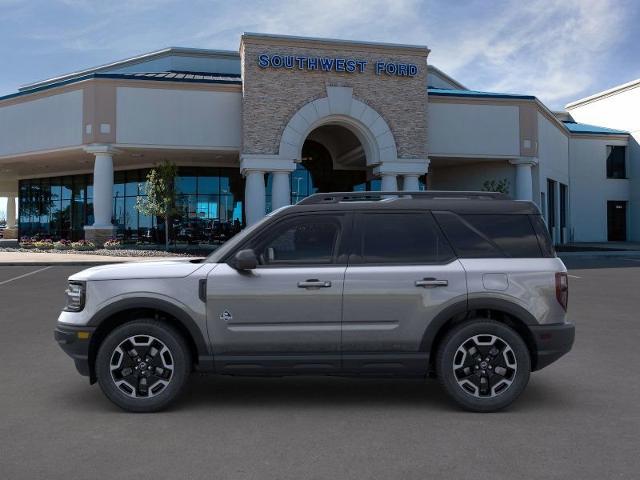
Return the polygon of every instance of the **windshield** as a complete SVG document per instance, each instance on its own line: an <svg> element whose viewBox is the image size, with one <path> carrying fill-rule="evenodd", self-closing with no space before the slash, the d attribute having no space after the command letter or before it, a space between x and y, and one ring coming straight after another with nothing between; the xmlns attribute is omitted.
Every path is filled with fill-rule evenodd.
<svg viewBox="0 0 640 480"><path fill-rule="evenodd" d="M246 228L226 242L221 246L210 254L204 261L208 263L218 263L231 251L238 245L244 241L250 234L264 224L265 222L276 214L288 207L286 206L273 211L256 223Z"/></svg>

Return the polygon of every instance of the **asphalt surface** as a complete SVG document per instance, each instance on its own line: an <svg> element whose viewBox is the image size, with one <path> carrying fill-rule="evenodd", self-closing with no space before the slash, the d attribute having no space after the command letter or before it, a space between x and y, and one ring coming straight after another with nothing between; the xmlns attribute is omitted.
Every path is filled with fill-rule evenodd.
<svg viewBox="0 0 640 480"><path fill-rule="evenodd" d="M599 479L640 477L640 259L574 258L567 261L570 268L570 312L578 327L575 349L557 363L533 375L525 394L507 411L494 414L465 413L449 402L435 381L320 378L286 378L266 379L193 376L185 396L171 410L157 414L126 414L111 404L96 386L77 374L71 361L53 341L52 330L62 303L66 277L80 267L0 267L0 478L7 479L175 479L407 479L420 478Z"/></svg>

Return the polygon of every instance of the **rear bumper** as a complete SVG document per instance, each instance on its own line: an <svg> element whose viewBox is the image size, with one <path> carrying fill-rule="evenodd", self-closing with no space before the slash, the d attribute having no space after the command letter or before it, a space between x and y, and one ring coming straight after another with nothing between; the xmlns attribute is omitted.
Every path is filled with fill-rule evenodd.
<svg viewBox="0 0 640 480"><path fill-rule="evenodd" d="M565 324L530 326L531 331L533 335L537 352L535 364L533 370L539 370L554 362L570 351L573 345L575 336L575 326L571 323L563 323Z"/></svg>
<svg viewBox="0 0 640 480"><path fill-rule="evenodd" d="M91 337L96 329L91 327L66 325L58 324L54 331L54 338L64 352L68 354L74 361L76 368L81 375L86 376L90 376L89 354L89 348Z"/></svg>

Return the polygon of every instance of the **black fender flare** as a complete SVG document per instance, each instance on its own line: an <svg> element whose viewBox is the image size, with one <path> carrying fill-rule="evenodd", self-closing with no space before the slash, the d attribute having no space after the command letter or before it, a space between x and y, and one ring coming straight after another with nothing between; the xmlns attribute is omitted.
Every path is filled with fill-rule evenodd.
<svg viewBox="0 0 640 480"><path fill-rule="evenodd" d="M187 313L179 307L166 300L155 298L149 298L140 297L136 298L127 298L116 301L106 306L97 312L88 322L88 326L92 326L98 328L106 319L125 311L136 309L151 309L160 311L172 316L186 329L195 345L199 364L206 369L209 363L213 363L211 357L209 346L201 330L194 319Z"/></svg>
<svg viewBox="0 0 640 480"><path fill-rule="evenodd" d="M442 329L449 320L457 316L465 315L474 310L480 310L484 309L497 310L504 312L515 318L527 326L535 325L539 324L533 315L523 307L513 302L503 299L489 297L485 298L475 298L459 301L448 306L438 313L429 324L426 329L421 344L421 351L431 352L434 341Z"/></svg>

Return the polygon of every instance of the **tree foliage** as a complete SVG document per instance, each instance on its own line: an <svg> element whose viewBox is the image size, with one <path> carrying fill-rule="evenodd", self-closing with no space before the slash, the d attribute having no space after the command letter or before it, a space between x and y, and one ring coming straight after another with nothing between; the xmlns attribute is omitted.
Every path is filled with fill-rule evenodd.
<svg viewBox="0 0 640 480"><path fill-rule="evenodd" d="M510 184L508 180L505 178L497 181L495 180L486 180L483 184L483 191L492 192L497 192L505 194L509 194Z"/></svg>
<svg viewBox="0 0 640 480"><path fill-rule="evenodd" d="M177 174L177 166L172 162L165 160L161 164L150 170L146 178L146 184L141 185L143 191L146 196L137 196L136 209L144 215L160 217L164 219L165 223L165 242L167 250L169 245L169 221L172 216L176 214L176 201L175 178Z"/></svg>

